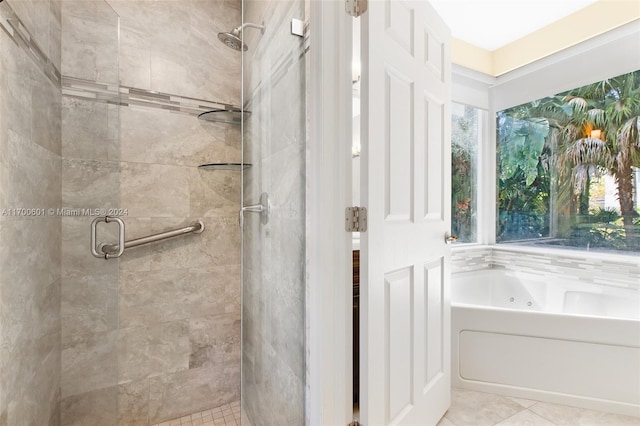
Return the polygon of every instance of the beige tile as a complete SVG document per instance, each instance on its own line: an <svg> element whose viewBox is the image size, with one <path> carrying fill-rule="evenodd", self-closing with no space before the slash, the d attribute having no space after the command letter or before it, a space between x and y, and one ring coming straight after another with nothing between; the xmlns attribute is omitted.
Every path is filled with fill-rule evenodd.
<svg viewBox="0 0 640 426"><path fill-rule="evenodd" d="M187 217L189 213L189 173L187 168L163 165L131 163L121 163L120 186L121 198L120 207L128 210L128 217Z"/></svg>
<svg viewBox="0 0 640 426"><path fill-rule="evenodd" d="M65 12L73 9L73 6L65 1L63 5L62 26L62 67L61 71L63 75L99 82L115 84L119 83L119 73L117 57L118 53L118 25L117 16L112 11L110 17L98 16L91 16L77 17ZM87 2L92 4L97 2Z"/></svg>
<svg viewBox="0 0 640 426"><path fill-rule="evenodd" d="M35 41L45 54L49 55L49 28L51 17L49 1L35 0L14 1L11 5L14 10L25 26Z"/></svg>
<svg viewBox="0 0 640 426"><path fill-rule="evenodd" d="M538 401L531 400L527 399L516 398L510 397L506 397L509 399L517 403L526 408L528 408L537 403Z"/></svg>
<svg viewBox="0 0 640 426"><path fill-rule="evenodd" d="M61 230L59 218L52 217L27 220L5 221L0 229L0 254L2 261L2 282L7 286L3 288L2 299L6 302L11 301L11 310L19 310L21 302L32 299L33 295L32 291L39 291L54 282L58 281L60 277L60 271L61 257L58 245L61 239Z"/></svg>
<svg viewBox="0 0 640 426"><path fill-rule="evenodd" d="M188 270L184 269L166 271L122 272L120 282L120 301L119 308L120 312L119 319L122 327L137 327L152 324L185 319L189 317L187 302L198 296L187 294L184 288L185 281L189 279Z"/></svg>
<svg viewBox="0 0 640 426"><path fill-rule="evenodd" d="M175 113L164 110L136 107L129 107L121 109L121 138L122 160L130 162L143 163L188 166L194 167L206 163L239 161L240 157L230 157L233 152L228 150L226 143L225 129L230 125L206 122L189 115Z"/></svg>
<svg viewBox="0 0 640 426"><path fill-rule="evenodd" d="M540 402L529 408L530 411L550 421L559 426L587 425L594 426L613 426L640 425L640 419L636 417L631 417L591 410Z"/></svg>
<svg viewBox="0 0 640 426"><path fill-rule="evenodd" d="M150 55L152 36L144 32L139 31L126 25L122 25L120 31L120 76L122 85L149 90L151 89L151 62Z"/></svg>
<svg viewBox="0 0 640 426"><path fill-rule="evenodd" d="M187 267L194 268L205 268L211 265L236 265L240 263L240 233L237 216L220 218L205 218L205 230L201 233L163 241L156 244L152 247L151 266L152 270L174 269ZM191 218L191 220L157 218L152 221L152 232L159 232L195 222L198 218Z"/></svg>
<svg viewBox="0 0 640 426"><path fill-rule="evenodd" d="M188 369L190 349L189 345L188 326L187 321L175 321L171 322L151 324L144 326L121 329L119 333L118 358L118 377L119 383L126 383L130 381L172 373ZM157 420L151 417L152 422Z"/></svg>
<svg viewBox="0 0 640 426"><path fill-rule="evenodd" d="M30 143L29 139L13 131L9 131L0 156L0 187L2 188L3 208L9 209L30 208L56 209L61 207L60 187L61 183L60 177L61 161L57 155L35 143ZM21 219L24 217L12 217L2 216L2 220L10 220Z"/></svg>
<svg viewBox="0 0 640 426"><path fill-rule="evenodd" d="M119 147L117 141L113 139L109 132L110 106L104 103L64 97L62 101L62 154L65 159L106 160L114 160L119 158Z"/></svg>
<svg viewBox="0 0 640 426"><path fill-rule="evenodd" d="M555 424L535 414L528 410L524 410L505 420L501 422L496 424L496 426L553 426Z"/></svg>
<svg viewBox="0 0 640 426"><path fill-rule="evenodd" d="M240 317L238 313L195 318L190 320L189 330L191 346L190 368L209 367L222 370L240 364ZM233 415L231 408L222 411L223 416Z"/></svg>
<svg viewBox="0 0 640 426"><path fill-rule="evenodd" d="M16 133L26 140L30 140L31 135L32 117L35 113L32 109L31 84L30 79L35 70L30 59L20 47L3 32L0 37L4 54L0 56L0 66L3 71L0 77L0 92L2 96L0 100L0 112L3 119L0 122L0 127L3 137L0 141L3 145L2 151L6 150L5 145L7 132L10 130ZM5 152L0 152L4 156Z"/></svg>
<svg viewBox="0 0 640 426"><path fill-rule="evenodd" d="M34 78L32 82L31 105L33 111L31 127L31 140L56 155L60 155L61 151L61 96L60 89L56 86L41 72L33 73Z"/></svg>
<svg viewBox="0 0 640 426"><path fill-rule="evenodd" d="M491 426L510 417L519 412L524 410L524 407L504 397L491 394L459 389L452 390L452 399L451 406L445 416L449 420L457 426L482 426L484 425Z"/></svg>
<svg viewBox="0 0 640 426"><path fill-rule="evenodd" d="M221 217L237 215L240 209L241 175L242 172L234 170L209 170L193 168L190 173L190 214L194 217Z"/></svg>
<svg viewBox="0 0 640 426"><path fill-rule="evenodd" d="M80 336L93 333L115 330L118 326L118 275L108 275L81 275L66 277L62 280L62 302L61 306L62 322L62 340L66 345Z"/></svg>
<svg viewBox="0 0 640 426"><path fill-rule="evenodd" d="M148 426L149 386L148 379L141 380L119 385L118 388L118 425L137 426Z"/></svg>
<svg viewBox="0 0 640 426"><path fill-rule="evenodd" d="M108 388L96 390L91 392L70 396L62 399L61 406L61 423L66 426L85 426L89 425L96 426L112 426L116 424L117 412L117 388L114 386Z"/></svg>
<svg viewBox="0 0 640 426"><path fill-rule="evenodd" d="M182 48L182 45L173 43L169 45L152 42L150 54L151 72L151 90L159 92L180 94L183 96L205 99L212 101L218 101L217 99L211 98L207 98L205 94L197 90L190 75L190 69L193 62L192 53Z"/></svg>
<svg viewBox="0 0 640 426"><path fill-rule="evenodd" d="M61 12L63 16L71 16L82 19L92 20L108 24L112 24L116 15L110 4L106 2L96 2L93 0L63 0Z"/></svg>
<svg viewBox="0 0 640 426"><path fill-rule="evenodd" d="M119 319L122 327L129 327L168 321L239 312L239 270L237 266L223 266L211 268L132 272L121 272L120 289Z"/></svg>
<svg viewBox="0 0 640 426"><path fill-rule="evenodd" d="M239 395L240 371L238 365L223 371L205 368L192 369L172 374L155 377L150 380L150 421L153 422L158 420L162 421L168 418L174 418L182 414L196 412L221 403L238 399Z"/></svg>
<svg viewBox="0 0 640 426"><path fill-rule="evenodd" d="M119 207L119 196L120 166L118 162L86 160L66 159L63 161L62 184L62 197L64 207L70 209L93 209L104 208L109 209Z"/></svg>
<svg viewBox="0 0 640 426"><path fill-rule="evenodd" d="M61 383L62 397L84 394L96 390L115 386L117 382L118 363L117 354L117 331L108 331L100 333L85 335L72 342L65 345L62 351L62 378Z"/></svg>
<svg viewBox="0 0 640 426"><path fill-rule="evenodd" d="M50 3L49 37L49 58L59 71L61 68L61 23L62 17L61 4L61 0L51 0Z"/></svg>

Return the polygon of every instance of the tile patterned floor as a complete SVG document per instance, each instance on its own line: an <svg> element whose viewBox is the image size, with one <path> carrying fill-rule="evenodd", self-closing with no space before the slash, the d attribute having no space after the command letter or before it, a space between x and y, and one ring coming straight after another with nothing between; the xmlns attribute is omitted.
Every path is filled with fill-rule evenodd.
<svg viewBox="0 0 640 426"><path fill-rule="evenodd" d="M444 418L439 422L438 426L640 426L640 418L632 417L530 400L513 398L461 389L454 389L452 393L452 403Z"/></svg>
<svg viewBox="0 0 640 426"><path fill-rule="evenodd" d="M241 421L241 414L240 401L233 402L213 409L207 410L160 423L152 426L240 426L244 426L248 424L245 420Z"/></svg>

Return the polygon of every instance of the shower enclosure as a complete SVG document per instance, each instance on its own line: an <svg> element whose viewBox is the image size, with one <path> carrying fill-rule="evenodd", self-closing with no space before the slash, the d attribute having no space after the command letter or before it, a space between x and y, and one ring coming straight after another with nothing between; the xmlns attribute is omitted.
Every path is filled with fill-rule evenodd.
<svg viewBox="0 0 640 426"><path fill-rule="evenodd" d="M304 424L305 236L305 39L290 33L291 18L305 20L304 4L299 0L285 2L85 0L0 0L0 313L0 425L154 425L180 418L183 424ZM242 43L230 50L231 39L220 40L217 34L229 31ZM263 214L251 214L263 205Z"/></svg>
<svg viewBox="0 0 640 426"><path fill-rule="evenodd" d="M291 34L291 19L305 20L304 4L301 0L268 2L244 0L244 22L264 22L265 32L244 30L244 41L249 47L243 54L243 105L252 115L243 125L243 161L253 165L243 173L243 205L261 205L267 207L263 194L267 194L271 205L267 223L255 214L245 213L243 236L242 407L253 425L303 425L305 421L304 409L305 371L305 163L306 159L305 106L305 39Z"/></svg>

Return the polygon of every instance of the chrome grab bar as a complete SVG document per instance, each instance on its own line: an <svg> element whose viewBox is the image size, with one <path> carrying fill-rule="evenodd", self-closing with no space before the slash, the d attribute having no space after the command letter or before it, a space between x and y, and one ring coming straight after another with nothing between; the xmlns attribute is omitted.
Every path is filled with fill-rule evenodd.
<svg viewBox="0 0 640 426"><path fill-rule="evenodd" d="M96 218L92 223L92 252L93 256L107 259L121 256L125 249L131 248L142 245L174 237L193 233L198 234L203 232L205 228L205 223L201 220L189 226L156 234L127 241L125 241L124 232L124 222L118 218L108 217L103 218ZM102 253L101 255L96 249L96 224L103 221L106 222L114 221L122 223L121 229L121 234L117 244L100 244L98 248Z"/></svg>

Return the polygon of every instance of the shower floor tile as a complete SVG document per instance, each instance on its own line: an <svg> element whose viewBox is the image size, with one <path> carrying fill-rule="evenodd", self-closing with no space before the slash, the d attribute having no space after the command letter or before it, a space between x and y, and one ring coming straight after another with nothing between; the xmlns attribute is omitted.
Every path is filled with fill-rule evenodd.
<svg viewBox="0 0 640 426"><path fill-rule="evenodd" d="M153 425L154 426L241 426L245 426L249 424L245 419L241 419L241 414L240 401L236 401L225 405L178 418Z"/></svg>

